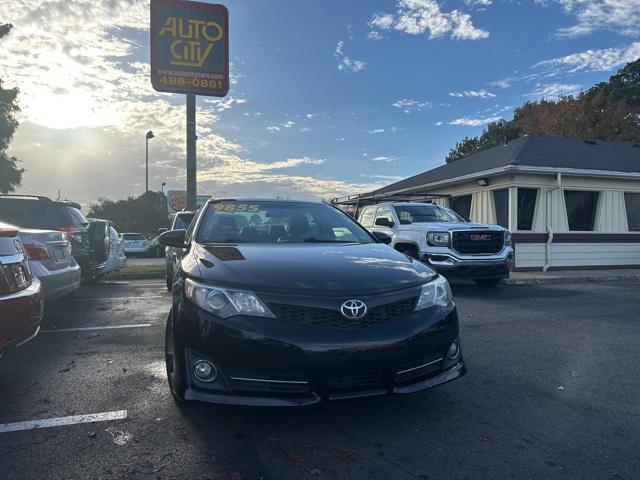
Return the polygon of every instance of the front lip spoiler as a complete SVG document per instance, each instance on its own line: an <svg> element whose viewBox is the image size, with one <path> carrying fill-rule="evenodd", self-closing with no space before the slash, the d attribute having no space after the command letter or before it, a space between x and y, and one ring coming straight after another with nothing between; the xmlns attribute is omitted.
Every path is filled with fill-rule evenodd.
<svg viewBox="0 0 640 480"><path fill-rule="evenodd" d="M331 395L325 400L312 391L308 395L297 397L289 397L242 395L206 392L200 389L189 387L185 393L185 400L227 405L246 406L266 406L279 407L308 406L328 401L369 397L399 394L409 394L429 389L456 379L466 374L466 366L462 360L445 371L435 376L404 387L396 387L391 391L384 389L374 389L348 393Z"/></svg>

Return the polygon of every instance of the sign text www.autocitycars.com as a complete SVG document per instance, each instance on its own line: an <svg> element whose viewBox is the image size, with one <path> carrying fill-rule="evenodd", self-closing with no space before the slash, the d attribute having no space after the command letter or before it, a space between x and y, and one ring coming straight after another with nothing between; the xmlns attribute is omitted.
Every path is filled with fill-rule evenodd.
<svg viewBox="0 0 640 480"><path fill-rule="evenodd" d="M151 81L155 90L176 93L194 93L200 95L225 96L229 88L228 10L223 5L177 0L151 0Z"/></svg>

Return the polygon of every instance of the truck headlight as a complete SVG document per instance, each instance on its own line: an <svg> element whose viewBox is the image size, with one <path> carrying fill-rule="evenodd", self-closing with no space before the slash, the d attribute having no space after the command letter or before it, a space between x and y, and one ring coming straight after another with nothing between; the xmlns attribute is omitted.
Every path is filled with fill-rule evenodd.
<svg viewBox="0 0 640 480"><path fill-rule="evenodd" d="M273 314L265 304L254 293L246 291L234 290L203 284L190 279L185 280L185 296L200 308L222 318L226 318L235 315L243 315L274 318Z"/></svg>
<svg viewBox="0 0 640 480"><path fill-rule="evenodd" d="M447 232L429 232L427 235L427 243L432 246L448 246L450 239L450 234Z"/></svg>
<svg viewBox="0 0 640 480"><path fill-rule="evenodd" d="M452 301L452 293L447 280L444 277L440 276L432 281L423 285L421 293L415 309L416 311L433 306L447 307Z"/></svg>

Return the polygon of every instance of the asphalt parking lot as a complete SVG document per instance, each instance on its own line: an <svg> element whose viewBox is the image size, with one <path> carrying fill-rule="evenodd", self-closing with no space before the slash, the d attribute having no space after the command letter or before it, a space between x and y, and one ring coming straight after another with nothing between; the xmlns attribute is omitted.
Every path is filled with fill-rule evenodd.
<svg viewBox="0 0 640 480"><path fill-rule="evenodd" d="M41 335L0 362L0 477L4 479L156 478L205 479L424 479L509 478L640 479L640 374L640 283L507 286L487 290L465 285L453 287L460 314L463 348L470 373L462 379L414 396L373 398L295 409L220 407L194 403L182 409L173 402L166 385L163 356L163 327L171 300L161 280L105 282L83 287L72 297L48 307Z"/></svg>

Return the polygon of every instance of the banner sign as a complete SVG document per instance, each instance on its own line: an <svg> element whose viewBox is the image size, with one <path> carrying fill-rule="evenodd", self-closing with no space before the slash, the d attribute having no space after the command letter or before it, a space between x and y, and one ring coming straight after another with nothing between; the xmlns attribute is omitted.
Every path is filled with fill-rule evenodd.
<svg viewBox="0 0 640 480"><path fill-rule="evenodd" d="M178 0L151 0L151 26L150 30L151 60L151 82L155 90L165 92L217 96L225 96L229 89L228 11L224 5Z"/></svg>
<svg viewBox="0 0 640 480"><path fill-rule="evenodd" d="M185 191L169 190L167 193L167 205L168 213L171 214L176 213L183 210L187 208L187 192ZM207 195L197 195L197 205L198 207L205 203L211 197Z"/></svg>

